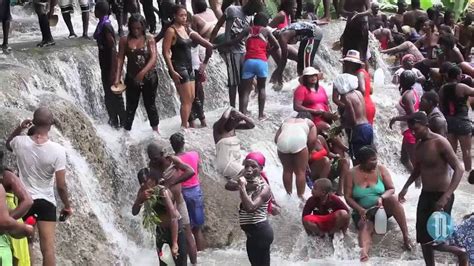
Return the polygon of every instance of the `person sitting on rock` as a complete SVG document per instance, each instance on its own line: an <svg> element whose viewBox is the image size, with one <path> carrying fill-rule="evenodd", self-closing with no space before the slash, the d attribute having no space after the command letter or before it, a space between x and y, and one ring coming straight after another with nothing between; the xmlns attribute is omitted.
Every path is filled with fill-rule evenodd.
<svg viewBox="0 0 474 266"><path fill-rule="evenodd" d="M349 209L345 203L337 196L332 193L332 184L330 180L326 178L319 178L314 184L312 190L312 196L307 200L302 213L302 221L304 229L308 234L313 235L324 236L325 233L332 234L338 231L341 231L345 234L349 225L350 220Z"/></svg>
<svg viewBox="0 0 474 266"><path fill-rule="evenodd" d="M236 129L253 129L255 125L251 118L250 118L233 108L228 108L217 122L213 126L213 136L216 147L216 167L218 172L227 178L231 178L239 174L242 168L241 163L241 158L240 151L241 153L240 141L235 132Z"/></svg>

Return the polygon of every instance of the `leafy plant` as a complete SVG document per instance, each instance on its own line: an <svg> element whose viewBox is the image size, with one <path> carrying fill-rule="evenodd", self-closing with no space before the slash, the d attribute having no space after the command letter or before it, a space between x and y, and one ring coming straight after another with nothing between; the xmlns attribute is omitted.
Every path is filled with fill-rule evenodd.
<svg viewBox="0 0 474 266"><path fill-rule="evenodd" d="M159 202L162 202L163 198L160 194L161 194L161 192L165 187L160 185L156 185L158 186L154 187L152 196L146 201L145 200L144 206L143 225L145 228L153 232L155 231L156 225L160 224L161 220L156 212L154 208Z"/></svg>

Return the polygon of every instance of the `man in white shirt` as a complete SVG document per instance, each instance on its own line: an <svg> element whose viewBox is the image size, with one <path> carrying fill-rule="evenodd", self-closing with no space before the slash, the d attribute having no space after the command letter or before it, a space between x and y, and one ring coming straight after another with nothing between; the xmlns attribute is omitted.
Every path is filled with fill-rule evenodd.
<svg viewBox="0 0 474 266"><path fill-rule="evenodd" d="M65 150L61 145L50 140L48 134L54 122L53 116L50 110L44 107L40 107L34 113L32 121L28 119L23 121L13 132L7 140L6 145L9 150L14 152L16 156L21 180L32 197L34 201L33 205L25 216L26 217L33 215L37 216L40 241L40 247L43 257L43 266L55 266L55 237L56 215L56 201L54 193L54 183L56 182L58 193L65 207L61 211L61 215L66 217L72 214L72 210L70 206L65 178L66 158ZM23 130L29 128L32 124L34 127L30 136L20 135ZM30 249L32 244L30 240Z"/></svg>

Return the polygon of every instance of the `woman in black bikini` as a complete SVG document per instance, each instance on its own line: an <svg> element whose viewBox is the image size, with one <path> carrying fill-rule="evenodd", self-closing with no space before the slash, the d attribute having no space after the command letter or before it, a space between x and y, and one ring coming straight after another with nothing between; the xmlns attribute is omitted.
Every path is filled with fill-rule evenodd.
<svg viewBox="0 0 474 266"><path fill-rule="evenodd" d="M129 32L128 36L121 37L119 45L118 61L116 75L114 84L118 85L121 77L125 56L127 57L127 69L125 77L125 84L127 88L126 93L126 111L127 115L124 128L129 131L131 130L136 110L138 106L140 94L143 94L143 99L145 107L151 126L154 131L158 132L159 117L156 106L155 101L157 91L158 79L156 68L157 55L155 42L153 36L146 34L146 23L144 18L139 14L133 14L128 21Z"/></svg>
<svg viewBox="0 0 474 266"><path fill-rule="evenodd" d="M201 45L206 48L206 56L200 67L199 71L204 72L207 63L212 54L213 45L188 27L187 19L188 15L185 6L177 5L174 10L174 23L167 29L163 42L163 53L170 75L174 82L180 96L181 104L180 112L181 118L181 127L188 128L188 121L190 117L192 105L195 97L195 80L194 71L192 65L191 49L193 41Z"/></svg>

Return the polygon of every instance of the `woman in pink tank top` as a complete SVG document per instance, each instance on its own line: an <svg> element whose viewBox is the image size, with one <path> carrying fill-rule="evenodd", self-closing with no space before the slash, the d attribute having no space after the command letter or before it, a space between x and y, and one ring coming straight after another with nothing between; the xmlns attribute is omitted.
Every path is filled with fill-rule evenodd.
<svg viewBox="0 0 474 266"><path fill-rule="evenodd" d="M175 153L184 163L192 167L195 173L191 178L181 183L182 189L182 194L187 206L191 228L194 237L197 250L200 251L204 249L204 241L202 233L202 227L205 221L204 208L204 203L198 174L200 159L199 153L195 151L184 152L184 136L180 133L175 133L170 138L170 142Z"/></svg>

